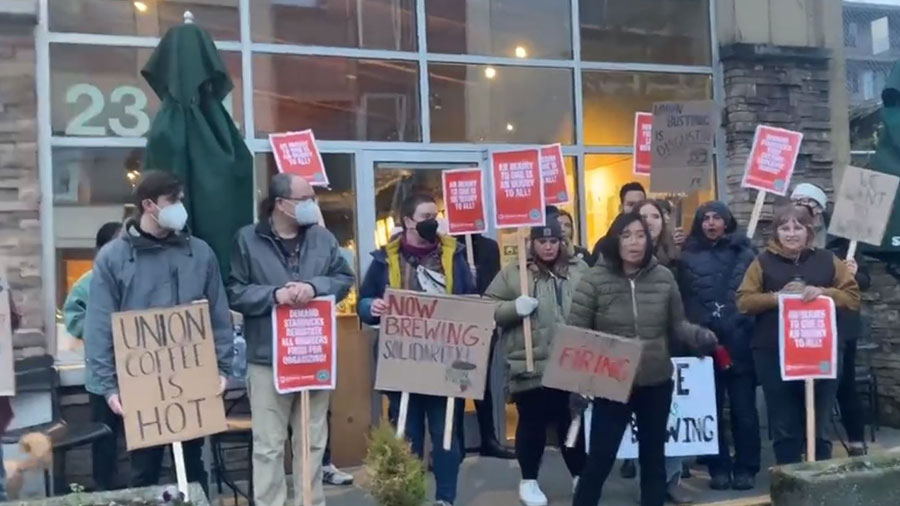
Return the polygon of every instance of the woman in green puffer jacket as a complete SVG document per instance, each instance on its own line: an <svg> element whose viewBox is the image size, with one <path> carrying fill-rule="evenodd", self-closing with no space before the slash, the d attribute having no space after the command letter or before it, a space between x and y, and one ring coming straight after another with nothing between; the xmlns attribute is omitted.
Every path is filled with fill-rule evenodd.
<svg viewBox="0 0 900 506"><path fill-rule="evenodd" d="M587 268L586 263L569 255L560 224L555 216L549 216L545 226L532 228L527 268L529 293L521 294L518 263L508 264L488 287L484 297L500 301L495 312L495 319L507 343L509 374L509 389L519 414L516 432L515 452L522 474L519 491L521 501L527 506L545 506L548 501L536 482L546 440L547 427L553 425L561 444L565 441L567 429L571 419L567 392L542 387L541 382L556 326L565 322L575 289ZM579 476L585 460L583 441L575 448L562 448L563 457L573 477ZM530 317L532 332L534 372L526 372L523 319Z"/></svg>
<svg viewBox="0 0 900 506"><path fill-rule="evenodd" d="M673 390L670 341L675 341L699 356L710 354L716 343L714 333L687 323L679 290L671 271L659 264L654 257L650 232L638 212L618 215L600 244L602 260L583 277L574 294L568 324L638 340L644 345L629 403L621 403L599 398L593 401L590 453L576 489L573 506L597 506L604 483L613 465L626 425L635 413L639 448L641 506L663 506L666 496L666 477L664 457L667 424Z"/></svg>

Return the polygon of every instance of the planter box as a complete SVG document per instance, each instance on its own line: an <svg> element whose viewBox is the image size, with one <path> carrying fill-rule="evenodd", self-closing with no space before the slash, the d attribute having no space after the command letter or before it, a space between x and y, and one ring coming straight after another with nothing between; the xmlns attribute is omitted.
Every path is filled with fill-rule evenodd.
<svg viewBox="0 0 900 506"><path fill-rule="evenodd" d="M900 504L900 454L892 453L879 455L776 467L771 470L771 495L773 506L896 506Z"/></svg>
<svg viewBox="0 0 900 506"><path fill-rule="evenodd" d="M128 489L113 491L86 493L74 493L67 495L40 499L6 502L0 503L0 506L98 506L118 505L125 506L138 505L143 506L152 504L162 506L161 496L166 489L174 490L178 488L173 485L162 485L151 487ZM189 492L192 506L211 506L198 483L190 483Z"/></svg>

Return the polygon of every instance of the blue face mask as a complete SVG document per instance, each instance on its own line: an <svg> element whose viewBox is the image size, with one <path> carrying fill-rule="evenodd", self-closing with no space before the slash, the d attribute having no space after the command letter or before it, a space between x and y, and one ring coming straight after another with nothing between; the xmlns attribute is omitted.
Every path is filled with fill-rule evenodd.
<svg viewBox="0 0 900 506"><path fill-rule="evenodd" d="M316 224L319 222L320 212L319 208L315 200L309 199L297 203L294 210L294 216L297 222L301 226L306 226Z"/></svg>

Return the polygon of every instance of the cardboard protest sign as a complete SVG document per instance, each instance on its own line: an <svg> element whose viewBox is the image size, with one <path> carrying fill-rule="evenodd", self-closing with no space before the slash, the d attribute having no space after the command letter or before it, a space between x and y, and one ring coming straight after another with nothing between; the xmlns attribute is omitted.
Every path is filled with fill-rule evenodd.
<svg viewBox="0 0 900 506"><path fill-rule="evenodd" d="M669 457L718 454L718 427L713 360L709 358L700 359L691 357L689 358L672 358L674 368L673 377L674 387L671 407L669 414L665 455ZM634 414L632 420L627 427L620 445L617 459L638 458L638 443Z"/></svg>
<svg viewBox="0 0 900 506"><path fill-rule="evenodd" d="M709 189L712 180L714 142L717 124L715 103L709 99L702 101L672 102L660 102L653 105L651 156L651 191L658 193L689 193L693 191Z"/></svg>
<svg viewBox="0 0 900 506"><path fill-rule="evenodd" d="M279 305L272 312L274 365L273 370L276 392L283 394L307 390L335 389L337 370L336 313L334 296L315 298L302 307Z"/></svg>
<svg viewBox="0 0 900 506"><path fill-rule="evenodd" d="M14 367L13 336L11 325L11 321L10 292L5 268L0 264L0 396L10 397L15 395L15 374Z"/></svg>
<svg viewBox="0 0 900 506"><path fill-rule="evenodd" d="M652 136L653 114L649 113L639 112L635 114L635 120L633 144L633 173L636 175L650 175L652 163Z"/></svg>
<svg viewBox="0 0 900 506"><path fill-rule="evenodd" d="M755 134L751 151L746 163L742 186L772 193L782 196L786 194L799 152L803 137L803 133L758 124Z"/></svg>
<svg viewBox="0 0 900 506"><path fill-rule="evenodd" d="M890 219L900 179L894 175L848 166L844 172L840 188L837 195L835 206L828 232L837 236L874 245L880 246L888 223Z"/></svg>
<svg viewBox="0 0 900 506"><path fill-rule="evenodd" d="M388 306L381 320L379 334L376 381L375 390L396 391L481 400L484 394L491 337L494 326L494 303L478 298L428 294L416 292L388 289L383 297Z"/></svg>
<svg viewBox="0 0 900 506"><path fill-rule="evenodd" d="M823 379L835 379L837 372L837 329L834 302L830 297L820 297L810 302L803 302L801 295L787 294L779 294L779 343L782 380Z"/></svg>
<svg viewBox="0 0 900 506"><path fill-rule="evenodd" d="M483 171L478 167L472 168L448 170L442 172L443 190L449 234L454 235L465 234L482 233L486 231L486 217L483 178Z"/></svg>
<svg viewBox="0 0 900 506"><path fill-rule="evenodd" d="M204 302L174 307L113 313L111 319L119 390L124 411L124 424L128 451L142 448L189 440L225 431L227 427L222 399L218 396L219 378L213 333L208 303Z"/></svg>
<svg viewBox="0 0 900 506"><path fill-rule="evenodd" d="M277 166L279 172L295 174L302 176L313 186L330 186L321 155L318 150L313 132L309 129L298 132L276 133L269 135L269 140Z"/></svg>
<svg viewBox="0 0 900 506"><path fill-rule="evenodd" d="M544 386L561 390L578 393L591 397L598 397L624 403L628 401L642 350L640 341L575 327L563 325L557 328L542 380Z"/></svg>
<svg viewBox="0 0 900 506"><path fill-rule="evenodd" d="M571 198L567 185L564 161L560 143L550 145L541 147L540 154L541 171L543 180L545 200L548 205L564 204L569 202Z"/></svg>
<svg viewBox="0 0 900 506"><path fill-rule="evenodd" d="M545 224L545 201L539 149L526 149L515 151L491 153L491 163L493 178L493 196L495 200L495 223L498 228L507 228L539 226Z"/></svg>

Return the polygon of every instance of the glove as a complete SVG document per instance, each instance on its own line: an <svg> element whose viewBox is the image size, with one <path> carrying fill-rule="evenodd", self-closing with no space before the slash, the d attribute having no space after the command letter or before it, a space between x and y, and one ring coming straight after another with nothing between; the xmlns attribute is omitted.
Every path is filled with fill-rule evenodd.
<svg viewBox="0 0 900 506"><path fill-rule="evenodd" d="M538 308L538 300L532 297L524 295L522 295L515 299L515 307L518 315L522 317L526 317L532 314Z"/></svg>
<svg viewBox="0 0 900 506"><path fill-rule="evenodd" d="M581 415L587 408L590 403L591 399L580 394L576 393L571 393L569 397L569 409L571 414L573 418Z"/></svg>

